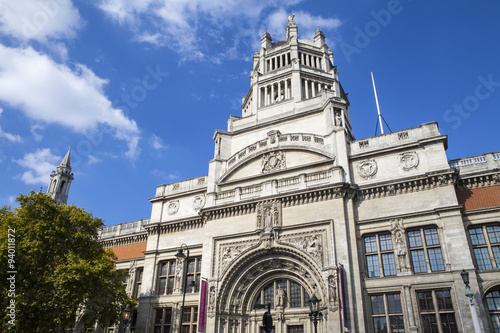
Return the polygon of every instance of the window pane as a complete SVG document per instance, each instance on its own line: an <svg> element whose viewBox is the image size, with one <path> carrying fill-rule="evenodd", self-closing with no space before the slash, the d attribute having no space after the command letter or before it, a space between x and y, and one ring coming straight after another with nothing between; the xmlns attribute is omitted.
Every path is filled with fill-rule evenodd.
<svg viewBox="0 0 500 333"><path fill-rule="evenodd" d="M405 332L404 328L404 324L403 317L402 315L398 316L391 316L390 319L390 324L392 333L401 333Z"/></svg>
<svg viewBox="0 0 500 333"><path fill-rule="evenodd" d="M491 243L500 243L500 226L490 226L486 228L490 242Z"/></svg>
<svg viewBox="0 0 500 333"><path fill-rule="evenodd" d="M423 250L413 250L409 252L411 252L411 256L413 265L413 269L414 273L428 272L427 271L426 265L425 261L424 252Z"/></svg>
<svg viewBox="0 0 500 333"><path fill-rule="evenodd" d="M197 264L197 272L201 272L201 270L202 258L199 258Z"/></svg>
<svg viewBox="0 0 500 333"><path fill-rule="evenodd" d="M370 256L366 256L368 271L368 277L376 277L380 276L379 265L378 259L378 255L368 255Z"/></svg>
<svg viewBox="0 0 500 333"><path fill-rule="evenodd" d="M426 333L439 333L438 329L437 324L436 318L434 314L430 315L422 315L422 317L423 331Z"/></svg>
<svg viewBox="0 0 500 333"><path fill-rule="evenodd" d="M168 263L163 263L161 264L160 275L167 275Z"/></svg>
<svg viewBox="0 0 500 333"><path fill-rule="evenodd" d="M493 249L492 250L497 267L498 268L500 268L500 246L495 246L491 248Z"/></svg>
<svg viewBox="0 0 500 333"><path fill-rule="evenodd" d="M457 327L454 314L452 313L450 313L440 314L443 333L457 333Z"/></svg>
<svg viewBox="0 0 500 333"><path fill-rule="evenodd" d="M486 295L486 299L489 311L500 311L500 291L492 291Z"/></svg>
<svg viewBox="0 0 500 333"><path fill-rule="evenodd" d="M496 333L500 333L500 314L493 314L495 315L491 315L492 323L493 323L494 331Z"/></svg>
<svg viewBox="0 0 500 333"><path fill-rule="evenodd" d="M469 234L471 239L472 245L482 245L486 244L482 228L473 228L469 229Z"/></svg>
<svg viewBox="0 0 500 333"><path fill-rule="evenodd" d="M390 234L385 234L387 235L381 235L379 236L380 244L381 251L384 251L393 250L391 236Z"/></svg>
<svg viewBox="0 0 500 333"><path fill-rule="evenodd" d="M479 270L492 269L492 267L487 248L474 248L474 252L476 260L478 267Z"/></svg>
<svg viewBox="0 0 500 333"><path fill-rule="evenodd" d="M384 274L385 276L396 275L396 271L394 257L393 253L383 253L382 256L383 268Z"/></svg>
<svg viewBox="0 0 500 333"><path fill-rule="evenodd" d="M444 291L436 291L436 295L438 303L438 308L441 310L453 310L453 307L451 299L450 291L446 290Z"/></svg>
<svg viewBox="0 0 500 333"><path fill-rule="evenodd" d="M424 232L426 243L427 246L436 245L440 245L436 227L431 229L425 229Z"/></svg>
<svg viewBox="0 0 500 333"><path fill-rule="evenodd" d="M271 304L271 308L274 308L274 282L272 282L265 287L264 288L264 304L272 303Z"/></svg>
<svg viewBox="0 0 500 333"><path fill-rule="evenodd" d="M160 278L159 288L158 293L161 295L165 294L166 280L166 278Z"/></svg>
<svg viewBox="0 0 500 333"><path fill-rule="evenodd" d="M418 295L419 306L421 311L433 311L434 309L434 307L432 299L432 293L430 292L419 292Z"/></svg>
<svg viewBox="0 0 500 333"><path fill-rule="evenodd" d="M185 307L183 310L182 322L185 323L190 323L191 317L191 308L189 307Z"/></svg>
<svg viewBox="0 0 500 333"><path fill-rule="evenodd" d="M416 230L414 231L410 231L408 232L408 236L409 240L410 248L416 247L420 247L422 246L422 242L420 234L420 230Z"/></svg>
<svg viewBox="0 0 500 333"><path fill-rule="evenodd" d="M372 314L376 315L377 314L383 314L385 313L384 306L383 295L378 295L376 296L371 296Z"/></svg>
<svg viewBox="0 0 500 333"><path fill-rule="evenodd" d="M429 259L430 263L431 271L442 271L444 270L444 266L443 261L441 250L440 248L433 248L428 250Z"/></svg>
<svg viewBox="0 0 500 333"><path fill-rule="evenodd" d="M374 332L377 333L387 333L387 329L386 318L384 317L374 317L373 320L374 328Z"/></svg>
<svg viewBox="0 0 500 333"><path fill-rule="evenodd" d="M190 259L188 264L188 268L187 269L188 273L193 273L195 268L195 259Z"/></svg>
<svg viewBox="0 0 500 333"><path fill-rule="evenodd" d="M376 238L375 236L365 237L365 251L366 253L377 252Z"/></svg>
<svg viewBox="0 0 500 333"><path fill-rule="evenodd" d="M387 301L389 309L389 313L401 313L402 311L400 300L400 295L398 294L394 294L390 295L387 295Z"/></svg>
<svg viewBox="0 0 500 333"><path fill-rule="evenodd" d="M168 281L167 294L171 294L173 293L174 283L174 277L169 277Z"/></svg>
<svg viewBox="0 0 500 333"><path fill-rule="evenodd" d="M170 275L174 275L175 273L176 266L176 262L174 261L173 260L170 264L170 268L169 273Z"/></svg>
<svg viewBox="0 0 500 333"><path fill-rule="evenodd" d="M293 281L290 281L290 307L301 307L301 286L297 283Z"/></svg>
<svg viewBox="0 0 500 333"><path fill-rule="evenodd" d="M156 309L155 320L155 324L161 324L162 322L162 317L163 309Z"/></svg>

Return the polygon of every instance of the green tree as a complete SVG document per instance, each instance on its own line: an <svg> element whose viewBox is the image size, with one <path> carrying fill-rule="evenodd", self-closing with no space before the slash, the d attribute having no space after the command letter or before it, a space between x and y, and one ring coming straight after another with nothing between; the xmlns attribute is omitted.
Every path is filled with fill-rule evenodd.
<svg viewBox="0 0 500 333"><path fill-rule="evenodd" d="M21 204L18 209L12 210L8 207L0 208L0 279L1 329L16 332L55 332L74 327L77 319L87 327L91 327L96 321L105 325L117 320L122 308L122 304L133 305L135 301L127 297L123 284L125 272L116 270L114 263L115 257L112 251L103 249L98 239L98 231L103 225L103 221L82 209L75 206L55 203L50 196L32 191L29 195L20 195L16 200ZM15 299L15 321L11 313L11 299ZM15 286L14 297L11 286ZM79 312L85 315L76 317Z"/></svg>

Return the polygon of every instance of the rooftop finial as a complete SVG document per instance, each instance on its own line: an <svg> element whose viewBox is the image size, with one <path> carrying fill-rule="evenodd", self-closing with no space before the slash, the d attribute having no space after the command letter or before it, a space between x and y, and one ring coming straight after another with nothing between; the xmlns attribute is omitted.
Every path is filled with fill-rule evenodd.
<svg viewBox="0 0 500 333"><path fill-rule="evenodd" d="M288 20L289 25L290 24L294 23L293 18L294 20L294 15L291 14L293 13L290 13L287 20Z"/></svg>

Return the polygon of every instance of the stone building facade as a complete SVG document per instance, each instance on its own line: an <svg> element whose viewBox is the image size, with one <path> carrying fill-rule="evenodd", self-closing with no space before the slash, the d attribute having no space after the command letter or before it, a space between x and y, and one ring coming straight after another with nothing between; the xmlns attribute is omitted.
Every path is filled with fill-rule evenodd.
<svg viewBox="0 0 500 333"><path fill-rule="evenodd" d="M446 159L447 136L439 133L437 123L427 123L410 129L358 140L353 137L348 97L340 83L332 52L325 43L325 38L319 27L312 40L297 39L297 26L290 15L285 40L273 42L267 31L262 37L260 49L254 54L249 91L243 99L241 116L229 116L227 130L214 133L214 158L208 163L208 175L156 187L150 218L105 228L101 234L103 246L114 249L118 257L117 268L130 270L126 290L140 301L130 328L133 332L197 332L197 317L202 317L206 332L236 333L261 332L263 309L256 309L255 304L270 304L275 333L313 332L307 300L314 295L320 299L322 317L317 332L474 332L471 314L460 272L467 271L482 332L500 332L500 153L494 153L453 161ZM189 259L175 256L181 247ZM183 296L186 304L181 311Z"/></svg>

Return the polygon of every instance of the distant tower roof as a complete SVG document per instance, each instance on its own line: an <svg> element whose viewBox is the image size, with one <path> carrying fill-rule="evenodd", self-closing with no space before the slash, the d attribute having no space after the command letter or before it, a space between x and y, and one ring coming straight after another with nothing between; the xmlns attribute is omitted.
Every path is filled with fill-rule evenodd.
<svg viewBox="0 0 500 333"><path fill-rule="evenodd" d="M70 146L65 156L61 162L58 166L56 171L53 171L50 177L50 182L48 187L47 194L49 195L57 202L66 204L71 183L74 178L73 177L70 160L71 146Z"/></svg>

